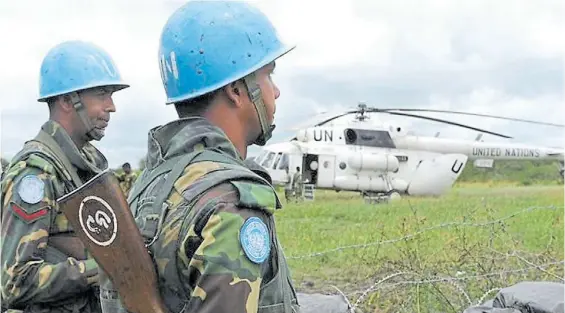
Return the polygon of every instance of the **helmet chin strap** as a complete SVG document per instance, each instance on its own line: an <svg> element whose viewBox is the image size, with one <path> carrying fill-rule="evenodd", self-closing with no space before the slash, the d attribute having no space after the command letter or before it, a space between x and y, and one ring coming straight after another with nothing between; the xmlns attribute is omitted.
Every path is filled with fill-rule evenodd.
<svg viewBox="0 0 565 313"><path fill-rule="evenodd" d="M268 125L268 121L266 109L265 105L262 98L262 94L258 84L257 85L255 73L252 73L244 78L244 82L251 100L254 105L258 115L261 128L261 134L255 140L253 143L259 146L264 146L269 139L271 138L273 130L275 129L275 125Z"/></svg>
<svg viewBox="0 0 565 313"><path fill-rule="evenodd" d="M104 135L98 132L92 123L89 117L88 117L86 108L82 102L81 103L80 97L77 92L71 92L70 96L73 106L82 122L86 128L87 132L86 135L89 140L100 140Z"/></svg>

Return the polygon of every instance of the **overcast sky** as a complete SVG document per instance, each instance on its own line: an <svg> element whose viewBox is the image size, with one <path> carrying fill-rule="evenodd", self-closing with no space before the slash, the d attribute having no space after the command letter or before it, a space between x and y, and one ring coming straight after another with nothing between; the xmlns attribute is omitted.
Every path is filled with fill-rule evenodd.
<svg viewBox="0 0 565 313"><path fill-rule="evenodd" d="M283 141L293 135L289 128L323 110L337 111L355 106L358 101L366 101L369 105L391 108L409 107L446 109L493 114L565 124L563 61L565 5L564 1L476 0L381 1L377 0L324 1L302 0L254 0L272 19L284 37L297 44L297 48L279 60L274 78L282 92L277 104L277 131L271 142ZM137 1L101 0L94 1L58 0L41 1L20 0L0 2L0 24L2 47L0 51L0 93L2 97L1 142L2 156L12 157L25 141L34 136L48 115L47 105L37 102L39 67L45 52L63 40L80 39L94 42L110 52L124 77L133 86L114 95L117 107L103 141L94 143L106 155L113 168L128 160L135 166L146 152L147 130L175 118L174 106L164 106L165 96L160 79L157 56L160 32L169 15L186 1L148 0ZM434 114L438 117L446 118L514 136L517 141L553 146L563 146L563 129L487 119ZM433 134L439 130L445 137L474 138L476 133L434 123L392 118L420 134ZM495 139L491 136L484 135L485 140Z"/></svg>

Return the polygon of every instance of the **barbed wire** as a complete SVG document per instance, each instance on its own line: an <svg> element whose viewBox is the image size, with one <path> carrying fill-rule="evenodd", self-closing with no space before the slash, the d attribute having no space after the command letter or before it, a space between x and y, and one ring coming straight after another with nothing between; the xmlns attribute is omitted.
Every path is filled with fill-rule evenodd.
<svg viewBox="0 0 565 313"><path fill-rule="evenodd" d="M486 297L494 291L498 291L497 292L504 288L505 287L496 287L491 289L490 289L483 294L476 302L476 305L480 305L485 302Z"/></svg>
<svg viewBox="0 0 565 313"><path fill-rule="evenodd" d="M391 283L385 283L393 278L400 276L415 276L422 277L423 275L413 272L399 272L388 275L371 286L371 287L361 291L352 292L346 296L350 297L360 293L361 295L350 308L350 312L354 313L359 305L369 293L384 288L392 288L405 285L416 285L440 283L448 283L469 280L477 280L487 278L492 276L496 276L522 272L526 272L532 270L539 270L544 267L558 264L563 265L565 261L556 261L539 265L535 265L524 268L513 269L509 270L497 271L489 273L456 277L442 276L444 277L429 277L418 280L408 280ZM482 295L477 303L481 303L487 295L493 291L501 288L493 288ZM470 297L463 290L463 292L470 305L472 302ZM458 286L457 289L461 289Z"/></svg>
<svg viewBox="0 0 565 313"><path fill-rule="evenodd" d="M536 210L548 209L553 210L557 209L558 207L552 205L548 206L535 206L524 209L498 219L488 221L480 223L458 222L453 222L445 223L425 228L417 232L401 237L395 239L383 240L368 243L343 246L323 251L297 256L288 256L287 259L300 259L316 257L349 249L363 248L380 245L390 244L415 238L420 235L434 230L457 226L460 227L481 227L492 226L490 225L501 223L507 220L528 212ZM559 208L563 209L563 207Z"/></svg>
<svg viewBox="0 0 565 313"><path fill-rule="evenodd" d="M528 207L499 218L478 221L471 215L463 216L461 222L450 222L422 228L416 207L412 209L417 228L409 234L405 231L397 238L385 240L387 233L378 229L380 240L366 243L347 245L302 255L290 255L288 259L304 259L321 256L350 249L359 249L362 254L370 252L362 248L376 246L378 250L383 245L399 243L404 244L410 239L418 243L428 238L420 236L435 230L451 228L461 236L462 244L452 248L460 254L454 259L428 259L419 250L419 246L399 246L400 259L384 257L378 260L377 271L363 273L364 279L350 280L344 285L332 286L343 298L350 312L365 308L371 310L384 309L388 311L393 308L397 311L408 312L427 310L430 303L443 312L457 312L473 305L481 305L489 295L508 286L508 282L526 278L534 280L544 279L564 283L565 279L560 275L559 270L563 271L562 251L555 247L555 235L549 236L547 244L542 244L542 251L525 251L520 249L523 242L522 236L514 237L513 233L507 231L508 220L532 211L564 209L562 205ZM467 227L485 227L491 234L482 242L468 241ZM357 271L365 272L360 263ZM420 295L422 290L427 290L424 295ZM492 216L489 210L488 217Z"/></svg>
<svg viewBox="0 0 565 313"><path fill-rule="evenodd" d="M537 265L529 261L523 257L518 254L519 251L513 251L511 254L500 252L494 249L490 248L489 249L490 251L496 254L502 255L502 258L506 257L507 258L513 258L511 257L517 258L521 261L531 266L536 267ZM537 267L538 270L548 275L558 279L562 282L565 282L565 280L563 277L559 276L547 271L540 267Z"/></svg>

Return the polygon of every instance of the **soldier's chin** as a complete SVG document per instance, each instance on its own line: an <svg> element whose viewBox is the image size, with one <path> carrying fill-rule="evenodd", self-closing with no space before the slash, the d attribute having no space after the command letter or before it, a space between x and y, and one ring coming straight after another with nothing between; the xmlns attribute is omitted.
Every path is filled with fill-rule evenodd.
<svg viewBox="0 0 565 313"><path fill-rule="evenodd" d="M105 135L105 128L101 128L95 127L90 133L90 137L94 140L98 141L102 139Z"/></svg>

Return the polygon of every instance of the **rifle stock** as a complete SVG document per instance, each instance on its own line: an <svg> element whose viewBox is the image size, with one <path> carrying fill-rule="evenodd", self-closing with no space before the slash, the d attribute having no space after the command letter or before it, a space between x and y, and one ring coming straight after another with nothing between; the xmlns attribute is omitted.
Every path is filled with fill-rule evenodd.
<svg viewBox="0 0 565 313"><path fill-rule="evenodd" d="M109 277L119 293L124 306L130 313L168 313L157 287L157 277L154 266L128 205L124 195L118 184L117 180L108 170L100 173L79 188L65 195L57 200L60 210L64 213L72 227L99 265Z"/></svg>

